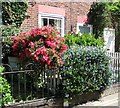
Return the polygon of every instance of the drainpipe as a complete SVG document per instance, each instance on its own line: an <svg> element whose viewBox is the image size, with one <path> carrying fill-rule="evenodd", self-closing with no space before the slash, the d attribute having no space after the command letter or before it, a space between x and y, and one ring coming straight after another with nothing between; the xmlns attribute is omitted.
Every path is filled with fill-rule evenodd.
<svg viewBox="0 0 120 108"><path fill-rule="evenodd" d="M0 29L0 65L2 65L2 31ZM2 2L0 2L0 28L2 24Z"/></svg>

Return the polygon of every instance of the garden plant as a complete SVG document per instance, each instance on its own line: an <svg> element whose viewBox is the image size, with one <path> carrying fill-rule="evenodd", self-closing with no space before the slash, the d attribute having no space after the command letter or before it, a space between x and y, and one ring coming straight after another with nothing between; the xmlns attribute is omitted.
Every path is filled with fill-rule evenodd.
<svg viewBox="0 0 120 108"><path fill-rule="evenodd" d="M86 33L80 35L80 33L69 33L65 35L65 42L69 47L69 48L65 53L63 57L64 62L61 73L63 76L63 88L65 99L67 99L71 105L77 104L91 100L100 98L100 95L106 88L110 83L111 76L111 72L109 66L109 57L108 57L105 49L104 48L104 43L103 39L98 37L96 38L94 34Z"/></svg>
<svg viewBox="0 0 120 108"><path fill-rule="evenodd" d="M59 36L60 33L54 28L50 26L45 26L41 28L34 28L29 32L22 32L17 36L13 36L12 39L13 43L14 43L12 47L13 51L13 54L19 58L23 62L34 61L41 64L47 64L48 69L49 68L53 68L59 66L63 64L62 58L61 58L65 50L67 50L67 45L65 45L65 41L63 37Z"/></svg>
<svg viewBox="0 0 120 108"><path fill-rule="evenodd" d="M13 44L12 39L11 41L13 35L16 35L17 36L19 32L23 31L17 27L13 24L11 25L3 25L0 27L0 31L2 31L2 51L3 59L3 63L8 63L8 58L9 56L13 56L12 51L12 46Z"/></svg>
<svg viewBox="0 0 120 108"><path fill-rule="evenodd" d="M13 36L12 39L13 44L12 46L12 50L15 57L19 57L18 58L24 69L24 66L30 63L32 63L32 66L31 66L34 71L27 75L27 84L31 85L32 84L33 91L35 92L39 90L41 93L41 89L45 88L46 84L44 78L45 77L44 75L47 69L48 72L50 68L50 71L60 67L63 63L62 57L64 53L67 49L67 45L65 43L65 39L59 35L61 34L53 27L49 26L45 26L41 28L33 28L31 31L27 32L20 32L17 36ZM34 95L36 95L35 93ZM28 67L29 69L29 66ZM29 83L30 82L32 83Z"/></svg>
<svg viewBox="0 0 120 108"><path fill-rule="evenodd" d="M75 96L77 98L76 96L80 96L79 97L85 94L93 93L97 92L102 93L110 83L111 73L110 69L109 68L109 58L106 53L106 52L103 48L99 47L91 46L71 46L65 53L63 58L64 60L64 62L61 73L63 76L63 89L65 94L64 94L67 99L70 100ZM87 101L87 97L86 100L84 99L86 101ZM80 99L79 101L81 101Z"/></svg>
<svg viewBox="0 0 120 108"><path fill-rule="evenodd" d="M11 94L11 88L9 84L6 79L2 77L3 71L4 71L4 67L0 66L0 107L4 106L5 105L11 103L9 102L13 102L14 99L13 98Z"/></svg>
<svg viewBox="0 0 120 108"><path fill-rule="evenodd" d="M65 43L69 46L79 45L80 46L92 46L103 47L104 46L104 42L102 38L94 38L96 37L92 34L90 33L86 34L88 33L85 33L81 35L80 36L80 31L79 33L75 34L77 33L69 33L65 35Z"/></svg>

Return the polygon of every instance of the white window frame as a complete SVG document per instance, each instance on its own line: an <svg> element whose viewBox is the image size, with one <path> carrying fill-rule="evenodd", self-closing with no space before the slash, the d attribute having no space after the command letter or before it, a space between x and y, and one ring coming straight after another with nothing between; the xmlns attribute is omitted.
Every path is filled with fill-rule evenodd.
<svg viewBox="0 0 120 108"><path fill-rule="evenodd" d="M87 24L77 23L77 33L80 32L79 26L80 28L80 26L83 27L89 27L90 28L90 32L92 35L93 31L93 26L89 24Z"/></svg>
<svg viewBox="0 0 120 108"><path fill-rule="evenodd" d="M46 13L39 13L38 16L38 27L42 28L40 27L42 27L41 20L43 18L48 18L51 19L49 18L54 19L60 19L61 21L61 36L64 36L64 16L56 14Z"/></svg>

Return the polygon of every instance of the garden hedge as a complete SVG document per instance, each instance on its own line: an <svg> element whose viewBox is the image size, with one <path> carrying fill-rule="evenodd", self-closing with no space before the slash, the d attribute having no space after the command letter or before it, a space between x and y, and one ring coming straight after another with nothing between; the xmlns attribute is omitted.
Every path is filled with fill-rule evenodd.
<svg viewBox="0 0 120 108"><path fill-rule="evenodd" d="M69 95L76 94L83 94L89 92L99 91L103 91L109 84L110 82L109 80L111 75L109 67L109 58L106 53L106 52L103 48L91 47L82 47L72 46L65 52L64 59L64 65L63 65L61 73L63 74L63 85L64 93Z"/></svg>

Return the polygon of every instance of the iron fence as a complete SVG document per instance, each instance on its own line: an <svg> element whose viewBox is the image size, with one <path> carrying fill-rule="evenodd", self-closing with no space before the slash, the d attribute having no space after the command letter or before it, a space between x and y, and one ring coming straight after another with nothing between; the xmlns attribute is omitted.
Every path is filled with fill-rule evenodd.
<svg viewBox="0 0 120 108"><path fill-rule="evenodd" d="M6 64L3 64L3 66L7 68L9 71L10 72L5 72L1 75L7 80L11 87L11 93L16 103L22 101L38 99L43 98L49 98L49 97L57 95L57 94L59 91L60 84L62 83L62 79L61 75L57 74L59 73L59 69L58 68L52 69L48 69L45 67L41 69L40 68L38 65L31 63L29 63L23 70L19 70L13 71L10 65Z"/></svg>

